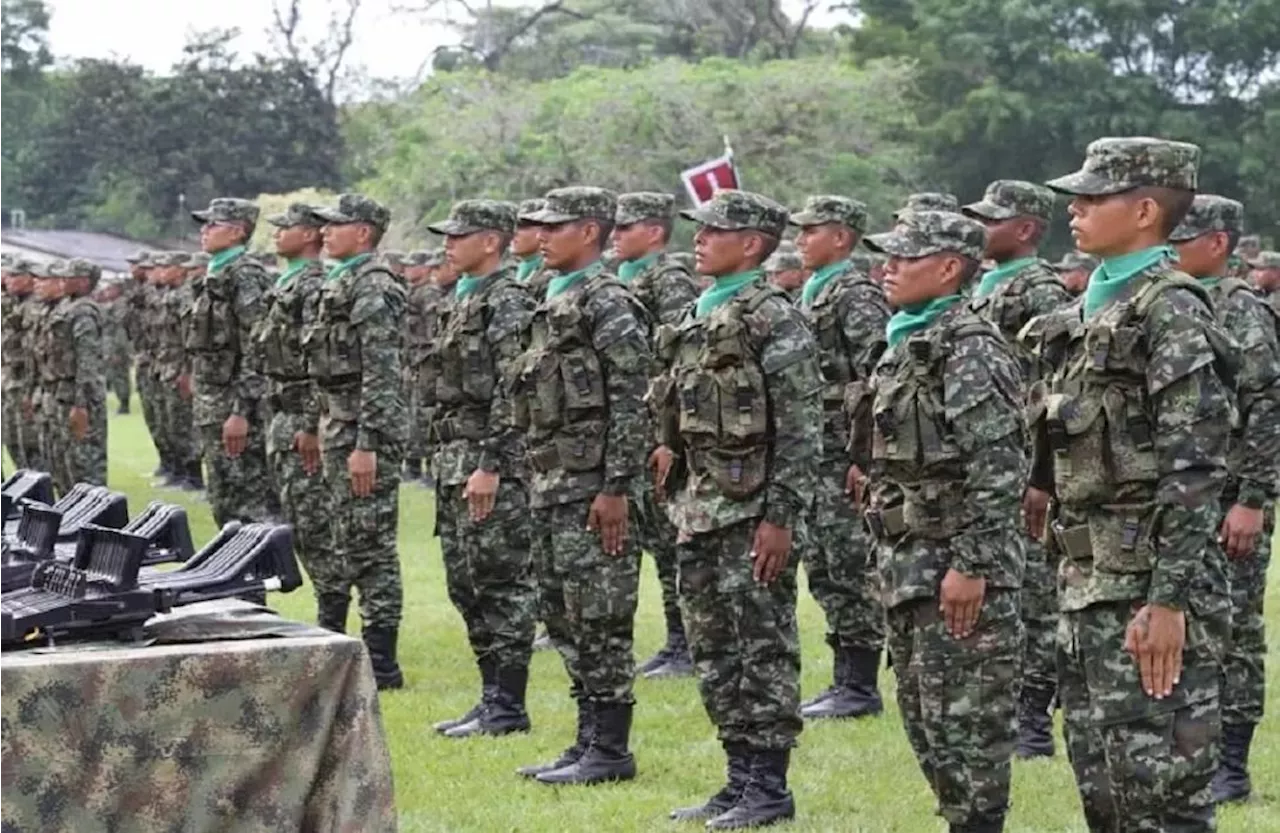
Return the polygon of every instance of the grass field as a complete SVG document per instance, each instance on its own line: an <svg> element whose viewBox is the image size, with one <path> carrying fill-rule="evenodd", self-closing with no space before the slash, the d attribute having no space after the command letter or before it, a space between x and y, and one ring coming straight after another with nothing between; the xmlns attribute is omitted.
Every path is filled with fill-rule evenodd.
<svg viewBox="0 0 1280 833"><path fill-rule="evenodd" d="M537 653L532 667L529 702L534 732L509 738L454 741L439 737L429 728L434 721L460 714L472 704L478 685L460 620L447 599L438 544L432 537L432 493L415 485L401 490L400 552L406 586L405 615L399 648L408 688L382 697L383 717L393 759L397 804L402 831L554 831L558 833L698 829L666 821L669 808L699 801L721 784L723 760L692 680L638 681L633 746L641 773L634 782L587 789L550 788L516 777L514 767L554 756L570 741L574 717L561 664L552 652ZM892 701L893 677L885 678L886 712L881 718L856 722L829 722L807 728L794 755L791 777L799 818L788 830L924 833L945 830L910 751ZM1013 807L1006 830L1016 833L1085 831L1069 767L1061 750L1056 760L1014 764ZM110 486L128 493L134 512L154 498L188 505L198 547L214 533L207 505L186 493L151 489L148 481L157 461L135 401L133 416L112 416L110 424ZM1255 741L1252 770L1256 797L1246 806L1229 808L1219 815L1219 830L1228 833L1280 832L1280 659L1273 640L1269 658L1268 718ZM800 615L804 652L803 690L810 694L829 682L830 656L822 640L823 618L816 604L802 592ZM636 655L646 658L664 640L659 592L651 563L647 559L636 631ZM271 599L286 616L313 621L314 604L308 589ZM1268 602L1272 634L1280 634L1280 582L1273 573Z"/></svg>

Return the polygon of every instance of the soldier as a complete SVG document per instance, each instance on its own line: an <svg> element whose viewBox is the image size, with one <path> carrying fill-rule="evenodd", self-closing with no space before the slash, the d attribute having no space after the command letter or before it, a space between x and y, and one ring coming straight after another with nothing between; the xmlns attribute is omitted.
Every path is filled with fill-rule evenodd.
<svg viewBox="0 0 1280 833"><path fill-rule="evenodd" d="M1193 202L1200 149L1193 144L1140 137L1098 139L1089 145L1082 170L1047 183L1070 196L1071 228L1079 250L1102 258L1079 305L1032 321L1022 339L1050 361L1054 375L1036 392L1031 413L1035 454L1030 485L1054 495L1051 543L1059 559L1059 689L1069 750L1090 830L1213 830L1215 817L1210 785L1218 760L1220 661L1231 615L1225 561L1217 540L1234 408L1230 368L1230 340L1214 323L1205 289L1175 270L1167 239ZM1029 508L1031 528L1043 528L1035 507Z"/></svg>
<svg viewBox="0 0 1280 833"><path fill-rule="evenodd" d="M122 284L114 281L101 285L93 297L103 313L104 341L106 349L107 384L108 391L115 394L118 402L117 414L126 415L130 413L132 356L124 326L124 305Z"/></svg>
<svg viewBox="0 0 1280 833"><path fill-rule="evenodd" d="M157 446L171 474L169 486L198 492L204 487L199 449L195 434L191 358L186 348L186 338L193 298L189 277L193 256L183 252L153 254L149 276L155 291L148 309L148 337L153 349L150 366L153 383L151 389L157 427Z"/></svg>
<svg viewBox="0 0 1280 833"><path fill-rule="evenodd" d="M429 471L424 470L427 440L425 420L421 417L423 393L419 390L416 380L419 365L428 358L431 335L424 330L422 317L431 298L440 294L434 283L436 269L442 259L441 252L417 250L407 256L403 273L407 286L404 351L402 357L402 377L403 393L408 415L408 437L403 472L405 481L417 481L425 485L430 479Z"/></svg>
<svg viewBox="0 0 1280 833"><path fill-rule="evenodd" d="M634 778L637 766L628 746L634 701L633 630L639 580L639 548L629 530L629 498L639 486L652 436L644 399L652 360L645 312L621 282L605 271L600 259L615 218L616 200L612 192L592 187L569 187L548 192L544 209L528 217L540 225L540 248L546 267L555 271L536 310L516 392L518 422L526 428L530 474L531 541L539 587L540 616L564 662L578 710L578 738L555 762L520 768L520 773L548 784L589 784Z"/></svg>
<svg viewBox="0 0 1280 833"><path fill-rule="evenodd" d="M884 708L876 683L885 634L873 540L867 536L860 508L850 501L852 478L859 480L870 465L868 380L885 346L885 327L890 314L883 291L852 263L852 252L866 228L868 210L862 202L840 196L809 196L803 210L792 214L788 222L800 229L797 241L805 269L811 272L797 302L815 335L823 381L823 455L818 464L819 483L809 537L801 551L810 591L823 610L827 621L826 641L833 651L833 685L801 706L802 718L845 718L880 714ZM849 444L852 435L863 439L857 447ZM850 419L862 423L851 431Z"/></svg>
<svg viewBox="0 0 1280 833"><path fill-rule="evenodd" d="M959 211L959 202L956 196L948 193L936 192L918 192L909 195L903 207L893 214L894 222L900 222L910 211L947 211L954 212Z"/></svg>
<svg viewBox="0 0 1280 833"><path fill-rule="evenodd" d="M160 455L159 427L156 421L151 365L154 349L150 342L151 334L148 330L149 307L156 293L149 280L152 259L155 253L148 250L141 250L126 259L130 266L130 277L124 293L125 308L123 318L125 333L131 347L134 370L134 382L148 434L157 450L160 461L152 476L161 479L156 485L166 485L178 473L169 471L167 455Z"/></svg>
<svg viewBox="0 0 1280 833"><path fill-rule="evenodd" d="M804 266L803 259L795 244L789 241L782 241L775 252L769 256L764 265L767 280L773 285L783 291L793 303L798 301L802 289L809 275Z"/></svg>
<svg viewBox="0 0 1280 833"><path fill-rule="evenodd" d="M324 476L330 491L330 518L335 558L346 567L346 580L358 590L364 640L379 689L399 689L405 682L396 657L403 596L396 541L399 479L406 433L400 371L406 293L401 281L375 259L376 249L391 218L388 210L370 198L350 193L339 196L337 207L315 210L323 221L324 253L336 262L326 274L315 322L303 338L311 376L320 388L325 405L319 422ZM345 621L347 597L334 601L332 621Z"/></svg>
<svg viewBox="0 0 1280 833"><path fill-rule="evenodd" d="M445 265L443 250L434 250L425 257L421 268L411 269L411 287L407 298L405 332L405 368L403 372L408 382L411 394L408 404L410 409L409 452L411 459L418 461L416 472L421 471L424 484L434 485L428 451L438 368L437 356L433 353L435 341L444 326L452 302L457 273Z"/></svg>
<svg viewBox="0 0 1280 833"><path fill-rule="evenodd" d="M898 679L897 698L909 740L952 833L995 833L1002 830L1009 801L1010 767L1016 736L1017 693L1023 648L1020 610L1025 548L1016 528L1026 471L1023 373L1014 354L995 325L964 303L964 289L977 274L986 239L982 224L953 212L918 210L906 215L892 232L870 236L866 245L889 256L884 291L895 312L887 327L888 348L876 368L873 384L871 499L867 518L878 540L890 646Z"/></svg>
<svg viewBox="0 0 1280 833"><path fill-rule="evenodd" d="M309 575L317 604L318 625L341 634L345 630L351 586L341 559L336 555L330 523L330 489L323 476L318 431L320 405L315 385L308 374L307 356L302 344L303 333L315 324L325 273L320 261L323 221L309 204L291 203L284 212L265 218L274 228L276 253L287 265L265 297L265 312L255 341L268 382L272 418L265 435L267 459L285 519L293 527L295 552Z"/></svg>
<svg viewBox="0 0 1280 833"><path fill-rule="evenodd" d="M517 216L517 229L510 245L510 255L517 260L517 279L529 286L530 295L537 301L542 299L551 273L546 267L540 248L539 237L542 225L531 218L536 214L544 210L546 201L540 198L523 200L519 205Z"/></svg>
<svg viewBox="0 0 1280 833"><path fill-rule="evenodd" d="M1196 278L1208 290L1217 322L1238 343L1237 404L1240 420L1232 442L1229 464L1230 474L1222 504L1224 519L1218 536L1228 557L1228 573L1232 604L1231 631L1226 646L1221 699L1223 746L1212 789L1215 803L1246 800L1252 791L1247 765L1254 729L1263 716L1265 686L1264 661L1266 650L1263 609L1280 465L1280 348L1277 344L1276 315L1237 277L1233 277L1236 244L1243 227L1243 205L1218 195L1197 195L1185 219L1169 237L1178 252L1180 269Z"/></svg>
<svg viewBox="0 0 1280 833"><path fill-rule="evenodd" d="M1008 343L1015 346L1018 334L1032 318L1068 306L1073 299L1049 264L1038 258L1038 246L1052 218L1055 194L1043 186L1020 180L997 180L988 186L981 201L963 206L962 213L981 222L986 228L986 256L996 265L984 273L974 291L971 306L976 313L995 325ZM1052 717L1056 694L1057 603L1053 570L1039 541L1044 530L1029 530L1021 607L1026 642L1019 710L1019 731L1017 755L1022 758L1054 756ZM1015 347L1026 390L1042 375L1034 356Z"/></svg>
<svg viewBox="0 0 1280 833"><path fill-rule="evenodd" d="M676 325L697 298L699 290L688 270L674 262L666 252L674 221L674 197L666 193L636 192L619 195L612 240L620 261L616 274L644 306L653 325ZM645 489L640 497L641 521L640 535L644 547L654 558L661 588L667 636L665 646L637 669L644 677L653 678L689 676L693 671L677 590L676 535L663 507L655 502L653 489Z"/></svg>
<svg viewBox="0 0 1280 833"><path fill-rule="evenodd" d="M534 304L515 277L516 268L502 266L503 256L516 227L516 205L487 199L455 203L446 221L428 227L446 238L445 247L451 270L458 275L451 312L435 341L438 366L432 432L437 520L450 599L463 618L482 681L482 697L475 707L459 719L436 724L436 730L452 738L529 731L525 700L534 631L536 590L529 544L522 433L515 423L511 392Z"/></svg>
<svg viewBox="0 0 1280 833"><path fill-rule="evenodd" d="M29 459L27 434L34 433L33 426L25 425L23 402L29 397L33 376L34 352L30 326L33 322L32 311L36 303L32 296L34 279L32 275L33 265L22 258L14 258L6 265L3 276L3 306L0 315L0 352L3 356L3 395L4 413L3 432L4 446L17 468L27 468L38 462L38 456Z"/></svg>
<svg viewBox="0 0 1280 833"><path fill-rule="evenodd" d="M1280 252L1274 251L1261 251L1247 262L1250 268L1250 280L1257 290L1265 296L1274 308L1280 309Z"/></svg>
<svg viewBox="0 0 1280 833"><path fill-rule="evenodd" d="M265 385L252 339L263 313L264 299L270 280L260 261L245 256L247 242L252 236L260 212L257 205L247 200L217 197L206 210L191 213L201 225L201 246L211 257L206 274L192 283L193 301L185 340L192 366L193 412L207 475L207 494L215 523L221 526L232 520L263 521L268 517L268 480L262 419Z"/></svg>
<svg viewBox="0 0 1280 833"><path fill-rule="evenodd" d="M1053 267L1058 272L1059 278L1067 292L1076 299L1084 292L1091 274L1098 267L1098 259L1078 251L1072 251L1063 256Z"/></svg>
<svg viewBox="0 0 1280 833"><path fill-rule="evenodd" d="M1257 257L1262 250L1261 245L1261 240L1259 235L1241 235L1235 250L1234 255L1247 264L1250 261Z"/></svg>

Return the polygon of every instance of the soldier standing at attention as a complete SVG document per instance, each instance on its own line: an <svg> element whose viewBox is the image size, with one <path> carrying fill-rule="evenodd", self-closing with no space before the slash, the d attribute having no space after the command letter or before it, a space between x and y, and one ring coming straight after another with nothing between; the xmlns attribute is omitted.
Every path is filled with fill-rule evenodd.
<svg viewBox="0 0 1280 833"><path fill-rule="evenodd" d="M636 192L619 196L612 241L620 262L617 269L618 277L644 306L654 327L677 324L699 295L699 289L687 269L673 261L666 252L674 221L674 197L666 193ZM677 590L676 532L662 506L656 503L653 489L645 489L640 499L642 544L654 558L662 593L663 609L667 635L664 647L639 667L639 673L648 678L689 676L693 671Z"/></svg>
<svg viewBox="0 0 1280 833"><path fill-rule="evenodd" d="M1074 250L1063 256L1054 266L1065 289L1074 298L1078 298L1084 292L1091 274L1099 266L1096 258Z"/></svg>
<svg viewBox="0 0 1280 833"><path fill-rule="evenodd" d="M53 473L53 462L45 456L44 420L41 406L42 378L41 357L33 346L39 343L45 321L61 288L52 284L45 285L49 268L56 263L41 264L26 260L22 265L32 280L32 291L23 310L22 324L25 340L27 380L21 389L21 415L22 423L21 438L23 445L26 468Z"/></svg>
<svg viewBox="0 0 1280 833"><path fill-rule="evenodd" d="M1249 278L1252 284L1275 309L1280 310L1280 252L1263 250L1247 262L1251 270Z"/></svg>
<svg viewBox="0 0 1280 833"><path fill-rule="evenodd" d="M18 257L5 265L3 277L3 307L0 316L0 352L3 356L3 399L4 411L3 434L4 446L17 468L28 468L35 460L28 460L27 445L23 432L32 433L31 428L24 426L23 401L28 397L35 359L32 338L30 309L35 303L31 296L34 282L31 264Z"/></svg>
<svg viewBox="0 0 1280 833"><path fill-rule="evenodd" d="M433 267L428 265L433 259L432 254L423 250L416 250L405 254L401 273L406 285L406 309L404 319L405 334L401 369L403 398L406 406L408 427L405 459L403 463L403 482L424 482L423 472L426 438L419 429L419 394L415 387L413 353L420 348L415 343L416 330L419 326L419 310L414 298L420 287L434 280Z"/></svg>
<svg viewBox="0 0 1280 833"><path fill-rule="evenodd" d="M1055 372L1033 400L1032 427L1036 451L1030 484L1054 497L1051 543L1059 559L1059 691L1066 722L1068 750L1091 831L1210 831L1216 826L1210 784L1218 764L1221 658L1231 623L1225 558L1218 542L1222 520L1220 503L1235 413L1230 340L1215 324L1205 288L1175 269L1174 254L1166 241L1193 203L1200 149L1193 144L1138 137L1098 139L1089 145L1082 170L1047 183L1054 190L1071 195L1071 228L1079 250L1102 258L1079 305L1032 321L1022 339L1048 359Z"/></svg>
<svg viewBox="0 0 1280 833"><path fill-rule="evenodd" d="M1011 760L1017 735L1017 696L1023 652L1023 625L1019 610L1026 548L1017 530L1026 471L1023 374L1015 355L996 327L965 304L964 290L977 274L986 239L981 223L953 212L911 211L892 232L870 236L866 245L889 256L884 286L889 303L897 310L887 325L888 348L875 368L869 522L878 540L889 643L898 680L897 698L908 738L952 833L999 833L1009 804Z"/></svg>
<svg viewBox="0 0 1280 833"><path fill-rule="evenodd" d="M435 394L439 368L438 357L434 351L435 342L447 321L458 273L445 264L443 250L436 250L428 255L420 272L415 270L416 282L412 283L408 296L406 311L406 351L408 367L407 375L411 378L412 396L408 403L412 410L410 418L410 453L421 460L424 483L434 486L434 478L430 468L430 443L431 425L436 406Z"/></svg>
<svg viewBox="0 0 1280 833"><path fill-rule="evenodd" d="M546 266L540 247L541 224L531 219L534 215L545 209L546 200L541 198L523 200L519 205L517 216L517 228L510 245L510 254L516 261L517 270L516 279L528 285L531 297L540 302L545 292L547 283L552 273Z"/></svg>
<svg viewBox="0 0 1280 833"><path fill-rule="evenodd" d="M764 269L768 282L784 292L793 303L798 301L805 282L809 276L804 266L803 258L794 243L784 240L765 262Z"/></svg>
<svg viewBox="0 0 1280 833"><path fill-rule="evenodd" d="M652 364L646 313L621 282L605 271L600 259L614 222L617 200L611 192L595 187L569 187L548 192L545 208L529 217L541 225L540 244L546 267L556 270L536 310L516 392L517 422L526 427L530 476L531 540L539 589L540 616L564 662L578 710L578 739L555 762L521 768L520 773L548 784L590 784L635 778L636 766L629 745L634 699L633 631L639 580L639 548L630 527L629 497L639 488L652 435L644 398Z"/></svg>
<svg viewBox="0 0 1280 833"><path fill-rule="evenodd" d="M863 203L839 195L810 196L802 210L791 215L789 223L800 228L796 241L806 270L811 272L797 301L815 336L823 382L823 454L818 466L819 483L813 520L808 526L809 536L801 550L810 591L823 610L827 621L826 641L833 651L833 685L801 706L802 718L846 718L879 714L884 709L876 681L885 637L874 541L867 535L860 507L851 502L852 482L860 480L870 464L868 380L885 346L885 327L890 314L882 289L852 263L853 250L867 226L867 209ZM851 435L862 439L857 447L850 444ZM862 423L851 432L851 419Z"/></svg>
<svg viewBox="0 0 1280 833"><path fill-rule="evenodd" d="M703 701L727 757L727 783L704 804L672 811L675 820L707 820L708 829L733 829L767 825L795 817L794 799L787 785L790 752L803 726L799 713L800 652L795 613L797 564L790 554L817 492L816 466L821 454L821 377L814 342L800 312L764 278L762 264L777 246L787 221L786 209L764 196L737 190L721 190L705 205L681 215L699 224L694 240L698 273L715 278L676 328L664 328L658 340L669 369L665 384L654 387L662 444L651 457L660 498L670 492L669 514L678 531L680 592Z"/></svg>
<svg viewBox="0 0 1280 833"><path fill-rule="evenodd" d="M346 579L358 590L364 640L379 689L397 689L405 685L397 657L397 640L402 611L403 593L396 542L398 522L398 490L406 430L400 374L405 294L402 282L375 259L376 248L390 222L390 212L376 201L358 194L342 194L336 207L316 209L323 221L324 254L337 262L327 271L315 322L304 338L310 373L323 395L320 432L324 476L330 490L330 518L335 558L346 567ZM345 621L346 610L337 611L335 599L332 621Z"/></svg>
<svg viewBox="0 0 1280 833"><path fill-rule="evenodd" d="M125 304L122 285L118 282L102 284L93 297L103 312L104 340L106 347L107 385L108 391L116 395L118 403L117 414L126 415L130 413L131 384L131 350L124 328L124 314Z"/></svg>
<svg viewBox="0 0 1280 833"><path fill-rule="evenodd" d="M248 200L217 197L206 210L193 212L194 219L201 223L201 246L211 257L206 274L194 281L186 344L191 359L194 419L207 472L207 494L215 523L221 526L232 520L261 521L267 518L269 481L266 466L262 413L265 386L252 338L263 313L269 278L261 263L245 256L247 241L252 237L260 209Z"/></svg>
<svg viewBox="0 0 1280 833"><path fill-rule="evenodd" d="M436 479L436 513L450 599L464 620L482 683L481 700L460 719L437 724L437 731L455 738L530 730L525 698L535 625L536 589L529 543L523 436L515 421L511 395L534 304L515 276L515 268L501 265L516 224L516 205L506 202L467 199L454 205L448 220L428 227L446 238L445 248L452 271L458 275L451 312L435 343L439 366L435 389L436 412L432 420L433 469Z"/></svg>
<svg viewBox="0 0 1280 833"><path fill-rule="evenodd" d="M954 212L959 211L960 206L957 197L949 193L935 192L917 192L909 195L903 207L893 214L893 218L895 222L901 221L908 214L913 211L947 211Z"/></svg>
<svg viewBox="0 0 1280 833"><path fill-rule="evenodd" d="M175 487L199 491L203 486L200 455L194 429L193 394L191 361L185 343L193 297L189 277L193 257L183 252L170 252L153 256L150 278L155 290L149 310L149 338L154 350L150 367L154 382L152 393L158 430L157 445L167 466L173 473L169 483Z"/></svg>
<svg viewBox="0 0 1280 833"><path fill-rule="evenodd" d="M1277 344L1277 315L1237 276L1234 251L1243 227L1243 204L1220 196L1197 194L1185 219L1169 237L1179 255L1179 267L1208 290L1217 322L1239 344L1236 384L1239 425L1232 440L1229 462L1230 476L1222 497L1223 522L1218 537L1226 552L1232 605L1230 636L1227 640L1221 696L1222 720L1222 751L1212 789L1215 803L1246 800L1251 794L1248 758L1254 731L1263 716L1265 693L1264 661L1266 649L1263 609L1280 472L1280 348Z"/></svg>
<svg viewBox="0 0 1280 833"><path fill-rule="evenodd" d="M159 433L154 410L154 398L151 371L153 348L150 343L148 327L149 315L148 309L155 293L149 278L152 259L156 253L146 250L141 250L126 259L130 266L130 280L125 295L126 310L124 316L125 331L133 353L134 382L148 434L159 453ZM158 454L160 461L152 476L166 481L177 474L169 472L164 456Z"/></svg>

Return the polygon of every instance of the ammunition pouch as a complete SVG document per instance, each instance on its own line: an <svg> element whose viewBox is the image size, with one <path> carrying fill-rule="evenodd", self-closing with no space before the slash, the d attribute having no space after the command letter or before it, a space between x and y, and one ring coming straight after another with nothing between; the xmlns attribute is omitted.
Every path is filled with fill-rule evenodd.
<svg viewBox="0 0 1280 833"><path fill-rule="evenodd" d="M1148 573L1152 570L1155 562L1154 537L1158 515L1150 506L1118 506L1102 512L1095 510L1084 524L1066 527L1057 521L1050 525L1057 553L1071 561L1092 561L1095 570L1111 573L1132 574Z"/></svg>
<svg viewBox="0 0 1280 833"><path fill-rule="evenodd" d="M902 505L886 509L871 509L865 512L864 515L868 528L879 541L888 541L899 537L908 531Z"/></svg>

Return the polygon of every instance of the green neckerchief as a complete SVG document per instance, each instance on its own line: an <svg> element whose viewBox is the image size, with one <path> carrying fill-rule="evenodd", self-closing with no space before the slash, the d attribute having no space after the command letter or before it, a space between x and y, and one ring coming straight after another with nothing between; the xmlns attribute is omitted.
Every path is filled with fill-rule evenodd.
<svg viewBox="0 0 1280 833"><path fill-rule="evenodd" d="M1033 255L1008 261L998 265L983 275L974 293L974 298L982 298L992 293L999 285L1015 275L1024 268L1036 262L1037 258Z"/></svg>
<svg viewBox="0 0 1280 833"><path fill-rule="evenodd" d="M348 271L352 270L367 261L373 257L373 252L366 252L333 262L329 268L326 275L326 280L334 280L340 277Z"/></svg>
<svg viewBox="0 0 1280 833"><path fill-rule="evenodd" d="M454 287L455 297L460 300L479 290L490 276L497 273L499 269L482 276L474 276L467 274L460 275L455 283Z"/></svg>
<svg viewBox="0 0 1280 833"><path fill-rule="evenodd" d="M549 282L545 296L548 300L566 291L578 283L600 274L604 268L603 260L597 260L586 267L573 272L553 277Z"/></svg>
<svg viewBox="0 0 1280 833"><path fill-rule="evenodd" d="M242 245L238 245L220 251L211 255L211 259L207 266L207 275L213 275L245 253L248 247Z"/></svg>
<svg viewBox="0 0 1280 833"><path fill-rule="evenodd" d="M1086 319L1101 309L1129 284L1132 278L1163 260L1176 257L1174 250L1166 243L1103 260L1090 276L1083 300L1083 314Z"/></svg>
<svg viewBox="0 0 1280 833"><path fill-rule="evenodd" d="M887 324L886 333L889 346L895 346L908 336L931 325L940 315L962 299L962 295L956 294L936 298L925 303L903 308L892 315Z"/></svg>
<svg viewBox="0 0 1280 833"><path fill-rule="evenodd" d="M657 261L662 252L654 252L640 258L621 262L617 269L617 275L622 282L627 283L633 280Z"/></svg>
<svg viewBox="0 0 1280 833"><path fill-rule="evenodd" d="M539 254L526 257L520 259L517 268L516 279L521 282L525 281L543 265L543 257Z"/></svg>
<svg viewBox="0 0 1280 833"><path fill-rule="evenodd" d="M849 266L850 260L846 258L818 269L808 278L803 286L801 301L804 306L808 307L826 285L838 274L845 270Z"/></svg>
<svg viewBox="0 0 1280 833"><path fill-rule="evenodd" d="M288 286L298 274L310 265L317 263L317 261L306 258L293 258L287 260L287 268L278 277L275 284L276 288L282 288Z"/></svg>
<svg viewBox="0 0 1280 833"><path fill-rule="evenodd" d="M756 268L747 271L716 277L713 285L709 287L698 297L695 308L695 318L701 319L717 308L733 299L743 289L763 276L763 268Z"/></svg>
<svg viewBox="0 0 1280 833"><path fill-rule="evenodd" d="M1199 283L1207 289L1212 290L1216 288L1223 278L1219 276L1213 276L1211 277L1201 277L1197 279Z"/></svg>

